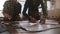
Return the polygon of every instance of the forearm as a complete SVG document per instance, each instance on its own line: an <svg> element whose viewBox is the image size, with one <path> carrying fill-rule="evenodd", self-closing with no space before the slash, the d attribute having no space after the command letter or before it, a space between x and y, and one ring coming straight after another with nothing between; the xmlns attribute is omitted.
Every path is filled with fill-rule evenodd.
<svg viewBox="0 0 60 34"><path fill-rule="evenodd" d="M42 10L44 16L47 16L47 9L46 0L45 2L42 0L41 0L41 4Z"/></svg>
<svg viewBox="0 0 60 34"><path fill-rule="evenodd" d="M12 18L9 14L5 13L3 13L4 17L5 17L10 20Z"/></svg>

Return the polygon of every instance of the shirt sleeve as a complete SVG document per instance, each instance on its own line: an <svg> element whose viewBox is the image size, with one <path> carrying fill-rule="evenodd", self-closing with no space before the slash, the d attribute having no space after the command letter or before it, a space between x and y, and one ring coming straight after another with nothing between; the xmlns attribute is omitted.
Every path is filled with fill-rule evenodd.
<svg viewBox="0 0 60 34"><path fill-rule="evenodd" d="M42 12L44 16L47 16L47 9L46 0L44 3L43 0L41 0L41 2Z"/></svg>

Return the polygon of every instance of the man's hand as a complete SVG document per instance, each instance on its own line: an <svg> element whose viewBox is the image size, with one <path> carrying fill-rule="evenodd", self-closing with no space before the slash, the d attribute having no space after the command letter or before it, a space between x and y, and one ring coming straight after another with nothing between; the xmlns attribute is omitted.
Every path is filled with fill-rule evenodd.
<svg viewBox="0 0 60 34"><path fill-rule="evenodd" d="M46 16L41 16L40 22L41 24L45 24L46 20Z"/></svg>
<svg viewBox="0 0 60 34"><path fill-rule="evenodd" d="M8 18L10 20L12 18L9 14L5 13L4 14L3 13L4 17Z"/></svg>

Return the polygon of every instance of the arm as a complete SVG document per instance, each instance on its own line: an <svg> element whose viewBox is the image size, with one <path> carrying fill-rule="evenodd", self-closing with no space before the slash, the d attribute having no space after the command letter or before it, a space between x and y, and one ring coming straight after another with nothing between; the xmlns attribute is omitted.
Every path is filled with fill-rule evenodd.
<svg viewBox="0 0 60 34"><path fill-rule="evenodd" d="M3 9L3 13L4 17L8 18L9 19L13 18L8 14L8 9L7 11L8 7L7 9L8 5L8 1L6 1L3 6L4 8Z"/></svg>
<svg viewBox="0 0 60 34"><path fill-rule="evenodd" d="M46 2L42 2L44 1L42 0L41 1L41 5L43 14L46 18L47 14L47 4L45 3L47 3L46 0L44 0Z"/></svg>
<svg viewBox="0 0 60 34"><path fill-rule="evenodd" d="M7 8L8 2L6 1L3 6L4 8L3 9L3 13L5 13Z"/></svg>
<svg viewBox="0 0 60 34"><path fill-rule="evenodd" d="M16 6L18 11L17 14L21 13L21 7L22 7L20 3L19 2L17 6Z"/></svg>

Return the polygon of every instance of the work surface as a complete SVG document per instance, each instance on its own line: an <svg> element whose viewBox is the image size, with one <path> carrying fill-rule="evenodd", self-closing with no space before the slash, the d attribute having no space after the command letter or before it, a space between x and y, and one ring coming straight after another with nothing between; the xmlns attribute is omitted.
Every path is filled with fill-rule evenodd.
<svg viewBox="0 0 60 34"><path fill-rule="evenodd" d="M17 27L15 25L11 26L12 25L7 25L7 26L3 24L1 25L0 26L0 31L1 33L0 34L60 34L60 24L57 23L59 22L52 20L46 20L46 24L41 25L38 20L37 23L39 23L33 26L30 26L29 23L29 21L15 21L19 27ZM26 31L21 28L20 27L22 27L26 29L27 30L29 31ZM6 24L8 23L3 21L0 23L4 23ZM10 21L9 23L11 23ZM13 23L14 23L14 22L13 21ZM19 23L19 24L18 25L18 23ZM1 28L1 26L2 26L2 27ZM8 31L9 30L11 31Z"/></svg>

